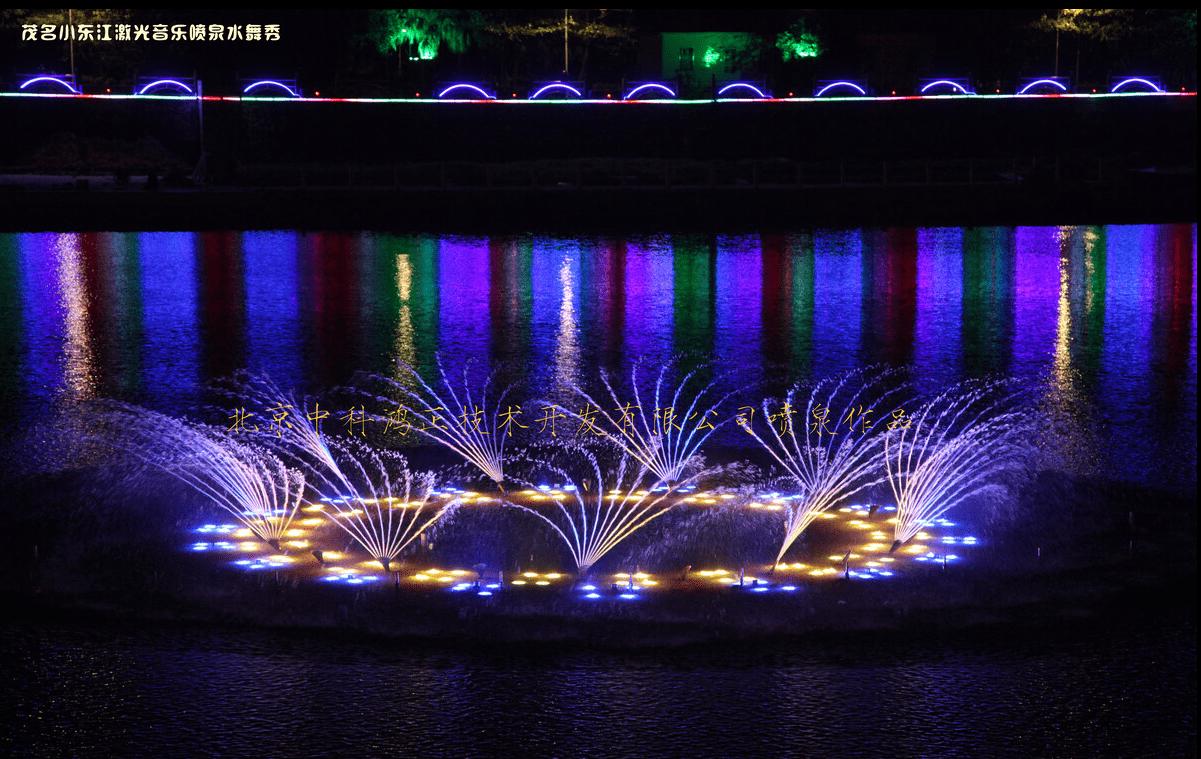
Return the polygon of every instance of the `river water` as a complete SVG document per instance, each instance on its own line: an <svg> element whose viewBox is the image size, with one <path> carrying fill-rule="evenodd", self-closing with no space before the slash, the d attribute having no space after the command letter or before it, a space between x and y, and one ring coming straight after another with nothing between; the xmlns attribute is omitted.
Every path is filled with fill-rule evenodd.
<svg viewBox="0 0 1201 759"><path fill-rule="evenodd" d="M35 626L3 628L2 704L8 721L0 745L9 756L66 757L156 756L603 757L880 757L1183 757L1196 755L1196 630L1180 618L1144 617L1097 625L1086 621L1001 635L978 631L723 644L676 650L617 652L555 647L506 649L375 643L354 638L218 629Z"/></svg>
<svg viewBox="0 0 1201 759"><path fill-rule="evenodd" d="M1034 408L1060 436L1072 472L1187 494L1196 492L1196 225L828 230L743 236L501 237L278 232L0 234L0 421L22 438L50 418L70 417L98 398L117 398L173 414L212 418L233 410L211 383L242 370L270 377L281 386L316 393L337 412L338 387L362 382L357 372L397 377L401 361L431 377L437 363L497 368L521 400L562 397L572 384L594 385L602 368L621 378L639 359L656 367L683 353L704 359L723 388L742 392L738 404L869 364L908 368L916 391L929 394L968 378L1011 377L1034 392ZM55 624L7 625L1 643L5 754L17 756L1016 756L1193 756L1196 748L1196 620L1183 613L1006 634L820 640L619 653L570 648L482 650L240 630Z"/></svg>
<svg viewBox="0 0 1201 759"><path fill-rule="evenodd" d="M751 236L477 237L280 232L0 234L0 379L6 420L25 426L59 413L69 415L92 398L116 397L172 414L196 414L200 405L222 403L231 417L237 404L210 394L211 382L243 370L270 377L283 389L316 392L351 383L358 371L396 377L403 361L433 381L439 355L450 366L498 367L530 424L540 412L534 399L565 399L572 383L594 388L602 368L621 378L639 360L654 368L682 353L706 362L736 396L727 407L755 405L798 381L812 381L871 364L909 368L917 392L930 395L966 378L1011 377L1036 392L1036 414L1063 434L1077 470L1187 492L1196 490L1196 225L836 230ZM356 399L326 397L332 420L347 416ZM245 409L267 424L266 409Z"/></svg>

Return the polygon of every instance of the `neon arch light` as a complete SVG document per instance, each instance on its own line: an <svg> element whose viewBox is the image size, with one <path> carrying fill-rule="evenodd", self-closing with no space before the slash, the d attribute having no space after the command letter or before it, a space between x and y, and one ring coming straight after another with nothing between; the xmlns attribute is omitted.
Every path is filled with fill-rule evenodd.
<svg viewBox="0 0 1201 759"><path fill-rule="evenodd" d="M636 87L624 96L623 99L628 100L634 97L635 94L646 88L658 88L667 93L670 97L675 98L677 94L663 84L653 83L646 83Z"/></svg>
<svg viewBox="0 0 1201 759"><path fill-rule="evenodd" d="M1111 93L1116 93L1124 86L1131 83L1136 83L1143 84L1151 88L1152 92L1160 93L1165 92L1152 82L1146 79L1135 77L1134 77L1123 80L1112 88Z"/></svg>
<svg viewBox="0 0 1201 759"><path fill-rule="evenodd" d="M452 85L438 94L437 98L443 98L449 93L457 89L462 88L473 90L479 93L482 99L492 100L494 98L481 88L475 85L463 83Z"/></svg>
<svg viewBox="0 0 1201 759"><path fill-rule="evenodd" d="M827 92L833 88L843 86L849 87L855 90L861 95L866 96L866 91L862 88L852 82L846 81L840 81L829 84L816 93L814 97L822 97Z"/></svg>
<svg viewBox="0 0 1201 759"><path fill-rule="evenodd" d="M756 87L748 83L736 82L737 83L732 83L719 90L718 97L724 94L729 90L740 87L750 89L758 98L765 98L770 97Z"/></svg>
<svg viewBox="0 0 1201 759"><path fill-rule="evenodd" d="M938 85L943 85L941 84L949 85L963 94L969 94L967 90L961 85L955 82L948 80L938 80L928 84L921 89L920 93L925 94L927 90Z"/></svg>
<svg viewBox="0 0 1201 759"><path fill-rule="evenodd" d="M170 85L180 88L189 94L193 94L193 90L185 84L177 80L169 79L163 79L152 82L144 87L136 94L141 95L145 95L148 91L161 85L166 86Z"/></svg>
<svg viewBox="0 0 1201 759"><path fill-rule="evenodd" d="M42 81L48 81L60 84L67 88L67 90L73 94L81 94L70 83L60 77L52 76L38 76L32 78L21 84L19 89L23 89L32 84Z"/></svg>
<svg viewBox="0 0 1201 759"><path fill-rule="evenodd" d="M1053 79L1040 79L1032 82L1018 92L1017 94L1022 95L1026 94L1031 89L1042 84L1049 84L1059 88L1059 90L1066 92L1068 87Z"/></svg>
<svg viewBox="0 0 1201 759"><path fill-rule="evenodd" d="M545 92L552 89L564 89L569 91L574 94L577 98L582 98L584 94L575 88L565 84L559 83L552 83L541 88L534 93L530 95L528 99L532 100L536 99Z"/></svg>
<svg viewBox="0 0 1201 759"><path fill-rule="evenodd" d="M247 94L252 90L261 86L273 85L281 88L287 92L290 96L299 98L301 94L281 82L274 80L262 80L253 83L244 89L243 94Z"/></svg>

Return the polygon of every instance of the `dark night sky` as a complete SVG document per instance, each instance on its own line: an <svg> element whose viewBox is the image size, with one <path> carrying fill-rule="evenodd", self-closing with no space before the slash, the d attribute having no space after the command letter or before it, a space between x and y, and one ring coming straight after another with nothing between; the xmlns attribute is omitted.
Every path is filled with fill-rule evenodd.
<svg viewBox="0 0 1201 759"><path fill-rule="evenodd" d="M660 31L750 31L769 40L802 16L826 46L822 57L783 69L773 52L763 58L762 78L884 77L937 76L970 77L980 82L1015 82L1024 77L1049 75L1054 64L1054 34L1032 30L1029 25L1041 15L1041 10L803 10L653 10L619 13L643 39ZM133 11L133 23L213 24L280 23L280 42L137 42L99 53L76 43L76 69L86 83L128 86L136 75L200 76L211 91L240 77L294 77L304 81L308 90L359 80L396 80L396 65L362 40L367 30L366 10L240 9L153 9ZM1165 13L1147 12L1141 19L1160 26L1135 33L1121 42L1100 43L1063 35L1060 53L1061 73L1074 73L1078 54L1081 77L1104 83L1112 76L1136 73L1164 77L1166 83L1196 87L1195 32L1191 44L1180 41L1179 24L1164 25ZM432 79L467 77L485 81L505 77L539 79L552 72L562 59L544 60L551 45L523 50L492 44L480 44L463 56L442 55L423 75ZM6 10L0 56L0 76L10 82L19 74L68 70L65 42L21 42L21 12ZM637 78L649 64L656 37L610 51L592 51L587 78ZM529 12L514 12L514 17L529 18Z"/></svg>

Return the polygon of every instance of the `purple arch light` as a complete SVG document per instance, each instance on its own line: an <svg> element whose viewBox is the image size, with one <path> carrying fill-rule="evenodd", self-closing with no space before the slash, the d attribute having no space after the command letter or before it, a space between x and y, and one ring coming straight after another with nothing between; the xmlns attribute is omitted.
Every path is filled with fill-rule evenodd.
<svg viewBox="0 0 1201 759"><path fill-rule="evenodd" d="M1139 83L1147 85L1153 92L1160 93L1165 92L1154 83L1146 79L1137 77L1134 77L1123 80L1112 88L1111 93L1117 93L1124 85L1131 83Z"/></svg>
<svg viewBox="0 0 1201 759"><path fill-rule="evenodd" d="M828 91L833 88L843 86L851 87L861 95L865 95L867 94L865 90L852 82L846 81L837 81L826 86L816 93L814 97L821 97Z"/></svg>
<svg viewBox="0 0 1201 759"><path fill-rule="evenodd" d="M252 90L260 86L273 85L281 88L288 92L291 97L300 97L299 93L281 82L274 80L261 80L251 84L244 89L243 94L247 94Z"/></svg>
<svg viewBox="0 0 1201 759"><path fill-rule="evenodd" d="M38 76L30 79L20 85L19 89L24 89L28 86L36 83L40 81L48 81L55 82L64 86L73 94L81 94L70 83L60 77L50 76Z"/></svg>
<svg viewBox="0 0 1201 759"><path fill-rule="evenodd" d="M623 97L624 100L629 100L637 93L642 90L648 88L659 88L666 92L670 97L674 98L676 97L676 93L666 86L658 83L648 83L637 86Z"/></svg>
<svg viewBox="0 0 1201 759"><path fill-rule="evenodd" d="M1016 94L1022 95L1026 94L1030 89L1041 84L1050 84L1056 86L1062 91L1067 92L1067 87L1061 83L1053 79L1039 79L1030 83Z"/></svg>
<svg viewBox="0 0 1201 759"><path fill-rule="evenodd" d="M719 90L718 95L719 97L734 88L741 87L747 88L754 92L758 98L767 98L768 96L756 87L748 83L738 82L730 84Z"/></svg>
<svg viewBox="0 0 1201 759"><path fill-rule="evenodd" d="M964 94L969 94L963 86L950 80L936 80L923 87L920 92L923 94L929 89L938 85L943 84L949 85Z"/></svg>
<svg viewBox="0 0 1201 759"><path fill-rule="evenodd" d="M161 85L172 85L181 88L189 94L193 94L193 90L185 84L177 80L169 79L163 79L152 82L144 87L136 94L141 95L145 95L148 91Z"/></svg>
<svg viewBox="0 0 1201 759"><path fill-rule="evenodd" d="M546 91L557 88L568 90L576 96L582 98L583 94L575 88L565 84L559 83L553 83L545 86L529 96L530 100L536 99Z"/></svg>
<svg viewBox="0 0 1201 759"><path fill-rule="evenodd" d="M448 93L459 88L465 88L473 90L479 93L483 99L492 100L494 98L481 88L475 85L463 83L451 85L436 96L441 99Z"/></svg>

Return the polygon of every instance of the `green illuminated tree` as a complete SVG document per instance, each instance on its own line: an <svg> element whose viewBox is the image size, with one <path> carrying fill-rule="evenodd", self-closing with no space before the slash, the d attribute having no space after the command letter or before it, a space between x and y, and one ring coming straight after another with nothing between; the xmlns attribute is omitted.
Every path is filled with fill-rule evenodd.
<svg viewBox="0 0 1201 759"><path fill-rule="evenodd" d="M776 41L776 47L780 50L785 62L817 57L824 51L816 34L808 28L806 21L802 18L793 23L790 27L778 35Z"/></svg>
<svg viewBox="0 0 1201 759"><path fill-rule="evenodd" d="M436 57L444 46L452 53L461 54L477 41L478 34L484 28L484 16L480 11L469 9L375 9L370 12L368 38L382 54L398 53L398 68L407 54L411 58L430 60Z"/></svg>

